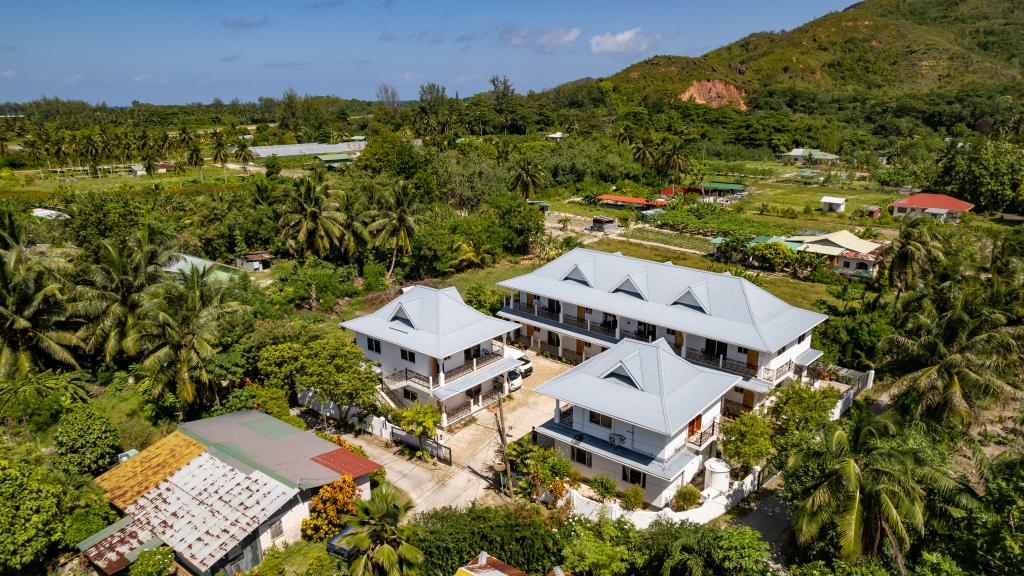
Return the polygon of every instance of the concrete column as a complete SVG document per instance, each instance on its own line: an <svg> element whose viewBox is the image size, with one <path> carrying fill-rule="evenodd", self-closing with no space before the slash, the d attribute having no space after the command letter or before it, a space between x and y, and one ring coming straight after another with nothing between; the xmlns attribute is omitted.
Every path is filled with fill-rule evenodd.
<svg viewBox="0 0 1024 576"><path fill-rule="evenodd" d="M502 395L508 395L509 393L509 385L507 373L506 374L503 380Z"/></svg>
<svg viewBox="0 0 1024 576"><path fill-rule="evenodd" d="M555 403L554 414L554 418L557 423L557 421L561 412L561 405L560 400L556 399Z"/></svg>
<svg viewBox="0 0 1024 576"><path fill-rule="evenodd" d="M443 428L447 428L448 424L448 417L446 411L447 410L442 410L441 417L441 427Z"/></svg>
<svg viewBox="0 0 1024 576"><path fill-rule="evenodd" d="M440 387L444 386L445 382L445 375L443 370L439 370L438 377L438 386Z"/></svg>

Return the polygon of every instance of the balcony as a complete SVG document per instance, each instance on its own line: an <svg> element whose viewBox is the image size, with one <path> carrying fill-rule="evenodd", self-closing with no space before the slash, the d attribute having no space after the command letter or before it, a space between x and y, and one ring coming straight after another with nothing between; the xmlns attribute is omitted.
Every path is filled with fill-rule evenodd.
<svg viewBox="0 0 1024 576"><path fill-rule="evenodd" d="M580 357L574 350L562 349L560 352L558 347L545 342L540 342L537 346L538 351L562 360L567 363L574 365L580 363L582 359Z"/></svg>
<svg viewBox="0 0 1024 576"><path fill-rule="evenodd" d="M751 411L753 407L745 406L744 404L732 400L724 399L723 402L722 411L725 417L732 419L740 416Z"/></svg>
<svg viewBox="0 0 1024 576"><path fill-rule="evenodd" d="M513 299L505 308L506 312L511 311L520 315L532 317L542 321L538 323L544 328L546 324L558 329L563 329L567 332L572 332L586 334L611 344L617 342L616 330L613 324L578 319L574 314L560 314L539 305L528 305Z"/></svg>
<svg viewBox="0 0 1024 576"><path fill-rule="evenodd" d="M792 361L790 361L777 368L771 369L766 368L761 371L761 378L765 380L773 383L793 372L796 364Z"/></svg>
<svg viewBox="0 0 1024 576"><path fill-rule="evenodd" d="M687 443L700 449L717 436L719 429L718 419L712 421L711 425L703 428L703 429L692 434L687 439Z"/></svg>
<svg viewBox="0 0 1024 576"><path fill-rule="evenodd" d="M634 331L623 328L619 328L619 332L620 338L628 338L644 342L653 342L655 338L655 334L648 331Z"/></svg>
<svg viewBox="0 0 1024 576"><path fill-rule="evenodd" d="M686 353L686 359L692 362L747 377L757 377L758 369L756 366L752 366L740 361L734 360L720 356L718 357L708 354L703 349L687 348Z"/></svg>
<svg viewBox="0 0 1024 576"><path fill-rule="evenodd" d="M448 383L474 371L504 358L504 349L500 345L489 351L483 351L480 356L460 366L444 372L445 382Z"/></svg>
<svg viewBox="0 0 1024 576"><path fill-rule="evenodd" d="M393 372L382 377L384 383L388 389L393 390L403 387L410 383L417 384L428 389L432 389L434 385L434 379L410 369L401 369Z"/></svg>

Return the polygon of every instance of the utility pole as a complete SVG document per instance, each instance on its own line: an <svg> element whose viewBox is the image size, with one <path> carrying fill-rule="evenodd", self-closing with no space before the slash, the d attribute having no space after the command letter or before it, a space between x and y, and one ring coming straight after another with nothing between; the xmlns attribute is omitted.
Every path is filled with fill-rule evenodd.
<svg viewBox="0 0 1024 576"><path fill-rule="evenodd" d="M495 416L503 462L506 470L506 476L508 481L507 486L507 492L510 497L512 496L512 473L508 458L507 447L507 442L505 422L503 410L502 396L499 392L498 397L498 412Z"/></svg>

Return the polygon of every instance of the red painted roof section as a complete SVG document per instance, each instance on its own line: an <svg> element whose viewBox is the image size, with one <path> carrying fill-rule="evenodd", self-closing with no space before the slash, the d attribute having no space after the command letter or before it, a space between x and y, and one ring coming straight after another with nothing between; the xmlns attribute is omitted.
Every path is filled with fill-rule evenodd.
<svg viewBox="0 0 1024 576"><path fill-rule="evenodd" d="M972 209L975 205L943 194L927 193L918 193L893 202L893 206L921 208L936 208L959 212L966 212Z"/></svg>
<svg viewBox="0 0 1024 576"><path fill-rule="evenodd" d="M325 467L340 474L347 474L356 479L382 467L383 466L368 459L358 455L344 448L338 448L338 449L313 457L312 460Z"/></svg>
<svg viewBox="0 0 1024 576"><path fill-rule="evenodd" d="M606 194L597 196L597 200L605 201L625 203L642 205L659 206L667 205L667 200L658 199L650 201L641 198Z"/></svg>

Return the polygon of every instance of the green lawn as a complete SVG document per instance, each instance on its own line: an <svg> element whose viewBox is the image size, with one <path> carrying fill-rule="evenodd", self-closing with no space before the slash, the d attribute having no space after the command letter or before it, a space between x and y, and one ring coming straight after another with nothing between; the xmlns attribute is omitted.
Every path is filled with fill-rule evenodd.
<svg viewBox="0 0 1024 576"><path fill-rule="evenodd" d="M460 273L443 280L444 283L456 287L462 294L470 286L476 283L482 283L488 286L492 286L501 281L531 272L541 264L531 259L527 260L506 260L487 268L475 269Z"/></svg>
<svg viewBox="0 0 1024 576"><path fill-rule="evenodd" d="M661 262L670 261L677 265L719 272L732 267L728 267L707 257L666 249L631 243L626 241L610 239L602 239L594 243L590 244L586 248L608 252L620 252L625 255ZM826 285L801 281L786 276L762 275L760 281L763 288L792 305L807 309L816 309L815 302L823 299L832 303L839 303L828 294Z"/></svg>
<svg viewBox="0 0 1024 576"><path fill-rule="evenodd" d="M743 205L748 214L753 218L810 228L833 230L845 229L855 225L866 225L870 223L869 219L853 217L859 208L875 205L884 208L901 195L881 189L864 185L856 185L846 188L775 183L757 184ZM821 196L833 196L847 199L846 213L842 214L828 214L821 212ZM796 219L754 214L764 202L776 209L792 208L799 214ZM805 208L811 208L811 213L805 213ZM878 227L877 223L871 225Z"/></svg>
<svg viewBox="0 0 1024 576"><path fill-rule="evenodd" d="M624 233L625 238L654 242L691 250L697 250L705 253L714 251L714 245L706 238L645 227L641 228L634 227Z"/></svg>
<svg viewBox="0 0 1024 576"><path fill-rule="evenodd" d="M201 180L199 171L190 169L183 174L170 173L156 174L152 176L133 177L125 175L106 176L95 178L86 175L78 176L76 181L63 181L66 177L50 174L40 176L34 171L21 171L15 177L0 179L0 196L35 198L43 199L63 190L77 191L99 191L116 189L125 186L138 189L150 188L157 183L165 188L173 187L188 182ZM202 178L205 182L218 183L223 182L223 172L220 167L209 166L204 168ZM237 171L227 170L229 182L243 176Z"/></svg>

